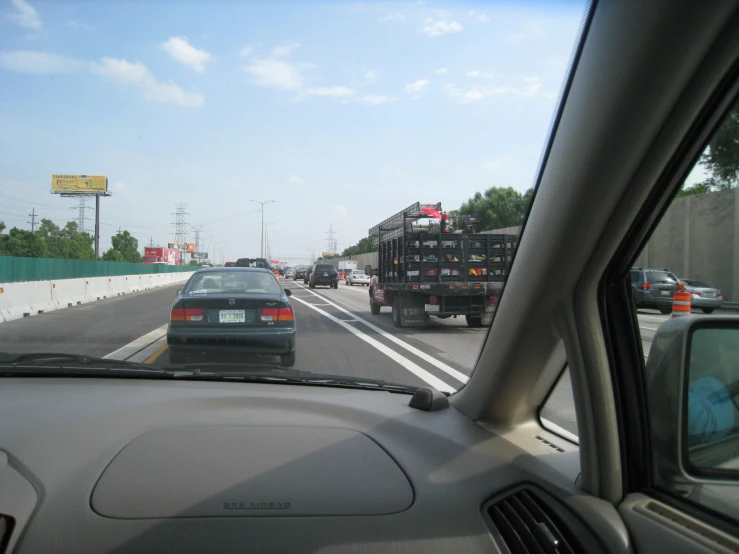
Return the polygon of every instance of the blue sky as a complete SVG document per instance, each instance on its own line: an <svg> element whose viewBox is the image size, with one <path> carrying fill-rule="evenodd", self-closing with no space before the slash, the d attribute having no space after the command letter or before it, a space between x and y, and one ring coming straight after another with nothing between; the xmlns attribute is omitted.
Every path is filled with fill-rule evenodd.
<svg viewBox="0 0 739 554"><path fill-rule="evenodd" d="M265 208L273 257L302 256L325 249L329 225L334 226L340 250L359 241L371 226L413 202L441 202L445 209L455 209L475 192L494 186L511 186L522 191L530 187L583 13L583 2L399 3L281 2L165 2L0 0L0 220L27 229L30 210L61 223L75 217L74 201L49 194L51 173L107 174L113 196L101 200L101 249L107 249L118 226L128 229L143 243L172 241L174 203L186 203L189 223L203 225L204 247L220 240L218 258L232 259L259 253L260 236L258 206L249 200L276 200Z"/></svg>

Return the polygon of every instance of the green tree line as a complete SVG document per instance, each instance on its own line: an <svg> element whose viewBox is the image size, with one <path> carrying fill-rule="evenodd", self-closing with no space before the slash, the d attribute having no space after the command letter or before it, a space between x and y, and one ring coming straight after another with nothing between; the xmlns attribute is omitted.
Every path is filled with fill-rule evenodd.
<svg viewBox="0 0 739 554"><path fill-rule="evenodd" d="M94 247L94 237L90 234L79 230L77 222L71 221L61 228L49 219L42 219L38 228L33 232L14 227L4 234L7 225L0 220L0 256L10 256L91 260L95 260ZM141 256L138 251L138 240L125 230L114 235L111 239L112 246L99 258L104 261L141 262Z"/></svg>

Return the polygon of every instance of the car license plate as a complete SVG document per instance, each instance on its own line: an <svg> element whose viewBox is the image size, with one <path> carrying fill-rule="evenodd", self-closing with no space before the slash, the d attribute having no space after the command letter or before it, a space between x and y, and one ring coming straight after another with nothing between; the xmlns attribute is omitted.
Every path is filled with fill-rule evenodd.
<svg viewBox="0 0 739 554"><path fill-rule="evenodd" d="M440 307L439 305L425 304L425 311L428 312L438 312L440 311Z"/></svg>
<svg viewBox="0 0 739 554"><path fill-rule="evenodd" d="M246 321L245 314L245 310L221 310L219 313L219 319L220 323L243 323Z"/></svg>
<svg viewBox="0 0 739 554"><path fill-rule="evenodd" d="M715 297L715 293L705 292L707 293L704 293L706 298L713 298Z"/></svg>
<svg viewBox="0 0 739 554"><path fill-rule="evenodd" d="M326 277L330 274L327 273L323 273L323 276Z"/></svg>
<svg viewBox="0 0 739 554"><path fill-rule="evenodd" d="M661 293L662 296L670 296L670 291L668 290L662 290Z"/></svg>

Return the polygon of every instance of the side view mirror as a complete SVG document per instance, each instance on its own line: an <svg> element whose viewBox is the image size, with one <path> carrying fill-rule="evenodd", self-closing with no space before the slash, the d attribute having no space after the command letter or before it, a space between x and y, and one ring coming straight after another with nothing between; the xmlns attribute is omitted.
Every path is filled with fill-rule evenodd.
<svg viewBox="0 0 739 554"><path fill-rule="evenodd" d="M177 292L177 296L180 296L182 294L183 290L184 289L178 289Z"/></svg>
<svg viewBox="0 0 739 554"><path fill-rule="evenodd" d="M372 274L372 269L370 264L366 264L364 269L365 273L365 274L370 275Z"/></svg>
<svg viewBox="0 0 739 554"><path fill-rule="evenodd" d="M650 408L650 428L658 471L662 478L675 483L692 484L703 491L696 490L696 494L711 494L705 488L718 479L739 484L739 390L739 316L726 315L692 316L676 317L661 324L654 336L646 367L647 395Z"/></svg>
<svg viewBox="0 0 739 554"><path fill-rule="evenodd" d="M285 294L289 297L293 294L292 293L291 289L284 289Z"/></svg>

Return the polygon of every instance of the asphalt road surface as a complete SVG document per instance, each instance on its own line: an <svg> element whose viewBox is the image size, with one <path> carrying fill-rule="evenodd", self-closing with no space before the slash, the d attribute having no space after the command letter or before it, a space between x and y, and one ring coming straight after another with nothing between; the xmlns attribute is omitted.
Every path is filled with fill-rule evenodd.
<svg viewBox="0 0 739 554"><path fill-rule="evenodd" d="M280 279L283 287L291 289L298 330L296 369L358 377L368 377L418 386L430 386L451 392L462 387L471 374L487 330L468 328L464 318L431 319L432 324L425 328L398 329L393 326L389 308L383 308L379 315L369 314L368 287L340 285L338 289L319 288L311 290L300 281ZM0 351L17 353L30 352L66 352L101 357L111 353L158 329L167 324L170 307L182 285L173 285L55 311L0 324ZM542 412L542 417L573 435L578 435L568 375L566 371ZM646 311L638 315L645 356L659 324L670 317ZM144 361L151 363L169 363L165 340L159 339L159 346Z"/></svg>

